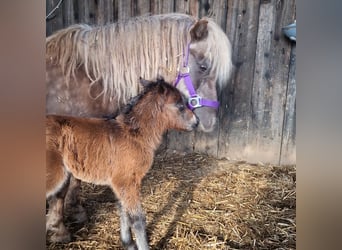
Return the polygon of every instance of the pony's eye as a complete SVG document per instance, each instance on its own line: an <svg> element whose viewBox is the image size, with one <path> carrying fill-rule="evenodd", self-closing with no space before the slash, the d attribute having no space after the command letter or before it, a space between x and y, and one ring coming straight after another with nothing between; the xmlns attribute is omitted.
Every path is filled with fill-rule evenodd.
<svg viewBox="0 0 342 250"><path fill-rule="evenodd" d="M200 69L203 73L204 72L207 70L207 66L203 64L201 66L200 64Z"/></svg>

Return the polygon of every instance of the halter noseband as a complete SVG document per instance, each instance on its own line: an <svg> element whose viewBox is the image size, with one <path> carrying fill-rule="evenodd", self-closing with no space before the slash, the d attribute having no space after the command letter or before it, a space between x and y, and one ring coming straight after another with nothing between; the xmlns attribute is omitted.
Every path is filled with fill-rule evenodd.
<svg viewBox="0 0 342 250"><path fill-rule="evenodd" d="M190 110L193 110L204 106L209 107L216 109L218 109L219 105L218 101L206 99L197 94L194 88L191 78L190 73L190 69L188 65L189 49L190 44L188 44L186 53L184 55L183 66L182 68L178 70L178 74L174 84L174 86L177 86L181 79L183 78L185 83L185 85L189 92L190 96L188 100L187 104Z"/></svg>

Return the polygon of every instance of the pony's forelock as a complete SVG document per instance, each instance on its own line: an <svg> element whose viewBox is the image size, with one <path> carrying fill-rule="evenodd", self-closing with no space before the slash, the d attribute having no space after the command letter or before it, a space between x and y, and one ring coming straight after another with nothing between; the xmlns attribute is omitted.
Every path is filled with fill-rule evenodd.
<svg viewBox="0 0 342 250"><path fill-rule="evenodd" d="M231 44L228 38L219 26L210 18L205 17L206 20L208 20L208 28L209 30L207 40L208 47L206 53L212 63L211 67L214 72L212 73L216 76L216 80L220 88L227 84L232 72L233 67L231 58L232 56L232 51Z"/></svg>

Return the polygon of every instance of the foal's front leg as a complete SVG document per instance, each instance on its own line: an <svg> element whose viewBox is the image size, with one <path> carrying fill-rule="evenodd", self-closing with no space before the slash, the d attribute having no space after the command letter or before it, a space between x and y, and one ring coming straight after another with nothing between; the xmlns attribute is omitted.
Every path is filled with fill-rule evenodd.
<svg viewBox="0 0 342 250"><path fill-rule="evenodd" d="M136 246L133 240L131 232L131 221L127 212L121 205L119 205L120 219L120 235L122 243L125 249L132 250L136 249Z"/></svg>
<svg viewBox="0 0 342 250"><path fill-rule="evenodd" d="M132 229L135 235L136 239L136 243L139 250L147 250L149 249L146 232L146 220L145 215L142 209L140 203L135 211L129 214L130 219L132 224Z"/></svg>
<svg viewBox="0 0 342 250"><path fill-rule="evenodd" d="M149 249L146 232L146 221L145 216L140 204L139 203L134 210L128 211L123 207L120 207L120 229L121 239L124 246L127 250L132 250L136 249L136 247L140 250L147 250ZM134 242L132 237L131 228L135 234L136 240L136 245Z"/></svg>

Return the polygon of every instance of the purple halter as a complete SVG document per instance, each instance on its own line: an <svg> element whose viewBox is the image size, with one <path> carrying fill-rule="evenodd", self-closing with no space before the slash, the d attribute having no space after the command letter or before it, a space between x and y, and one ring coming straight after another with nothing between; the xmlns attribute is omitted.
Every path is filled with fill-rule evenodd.
<svg viewBox="0 0 342 250"><path fill-rule="evenodd" d="M178 72L178 74L174 84L174 86L177 86L181 79L184 78L184 81L187 88L189 92L190 96L187 104L190 110L193 110L204 106L209 107L216 109L218 109L219 105L219 102L213 100L205 99L198 95L195 90L190 76L190 69L188 65L189 49L190 44L188 44L186 54L185 52L183 63L183 67Z"/></svg>

